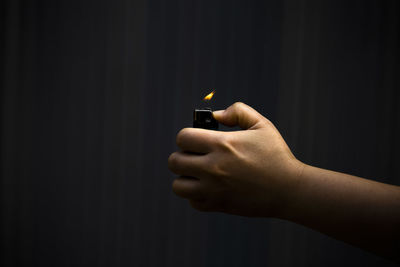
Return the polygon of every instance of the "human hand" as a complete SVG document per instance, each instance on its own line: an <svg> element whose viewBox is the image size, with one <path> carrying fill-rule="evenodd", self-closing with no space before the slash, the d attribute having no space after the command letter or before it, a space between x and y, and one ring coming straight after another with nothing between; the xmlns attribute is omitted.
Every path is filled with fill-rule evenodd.
<svg viewBox="0 0 400 267"><path fill-rule="evenodd" d="M293 155L278 131L270 121L248 106L242 103L236 103L225 110L213 112L215 119L228 126L239 126L244 130L229 132L217 131L194 128L187 128L180 131L177 136L177 143L181 151L172 153L168 161L169 169L180 176L173 181L173 191L178 195L188 199L193 207L202 211L216 211L245 216L276 217L298 223L335 238L399 262L400 234L399 228L400 218L400 187L346 174L318 168L301 163Z"/></svg>
<svg viewBox="0 0 400 267"><path fill-rule="evenodd" d="M189 199L191 205L196 209L203 211L216 211L245 216L260 216L265 217L278 216L296 186L303 164L295 158L278 131L271 122L249 106L242 103L235 103L226 110L213 112L215 119L226 126L239 126L244 130L228 132L191 128L182 129L177 136L177 144L181 151L172 153L167 161L170 170L180 176L173 183L173 191L179 196Z"/></svg>

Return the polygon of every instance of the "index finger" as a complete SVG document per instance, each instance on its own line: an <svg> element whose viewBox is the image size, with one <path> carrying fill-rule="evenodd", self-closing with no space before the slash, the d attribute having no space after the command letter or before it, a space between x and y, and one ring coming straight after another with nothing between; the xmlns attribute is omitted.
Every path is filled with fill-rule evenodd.
<svg viewBox="0 0 400 267"><path fill-rule="evenodd" d="M179 148L181 148L184 152L188 152L202 154L206 154L212 151L216 143L216 136L218 133L217 131L209 130L198 128L184 128L178 133L176 138L176 142Z"/></svg>

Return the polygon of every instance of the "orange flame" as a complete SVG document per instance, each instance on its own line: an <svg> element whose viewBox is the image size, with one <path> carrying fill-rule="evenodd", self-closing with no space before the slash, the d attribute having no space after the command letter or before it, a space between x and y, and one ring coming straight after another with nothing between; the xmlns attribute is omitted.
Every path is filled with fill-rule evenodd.
<svg viewBox="0 0 400 267"><path fill-rule="evenodd" d="M204 101L208 101L212 99L213 95L215 94L215 90L213 91L207 95L203 98Z"/></svg>

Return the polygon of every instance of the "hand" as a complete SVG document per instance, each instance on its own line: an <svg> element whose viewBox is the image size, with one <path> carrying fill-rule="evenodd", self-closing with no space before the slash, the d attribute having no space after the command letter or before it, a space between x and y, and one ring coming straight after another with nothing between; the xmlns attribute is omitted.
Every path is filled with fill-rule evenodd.
<svg viewBox="0 0 400 267"><path fill-rule="evenodd" d="M173 153L169 158L169 168L179 176L173 183L173 191L178 195L188 199L193 207L202 211L217 211L245 216L276 217L298 223L348 243L400 262L399 254L400 244L400 187L314 167L302 163L295 158L279 133L272 123L247 105L240 103L236 103L226 110L214 112L214 116L219 122L228 126L239 126L244 130L228 132L189 128L181 130L177 136L177 143L182 151Z"/></svg>
<svg viewBox="0 0 400 267"><path fill-rule="evenodd" d="M181 151L172 153L167 161L171 171L179 175L173 182L173 191L178 195L189 200L191 205L195 208L202 211L216 211L246 216L277 216L296 186L303 164L295 158L278 131L270 121L250 107L242 103L236 103L225 110L213 112L215 119L226 126L239 126L244 130L228 132L191 128L182 129L177 136L177 144Z"/></svg>

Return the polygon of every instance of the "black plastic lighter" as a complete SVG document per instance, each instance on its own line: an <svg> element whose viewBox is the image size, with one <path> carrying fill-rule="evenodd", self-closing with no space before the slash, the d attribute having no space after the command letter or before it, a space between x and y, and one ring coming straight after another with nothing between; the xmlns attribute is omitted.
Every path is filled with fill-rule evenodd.
<svg viewBox="0 0 400 267"><path fill-rule="evenodd" d="M195 109L193 113L193 127L196 128L200 128L216 130L218 129L218 122L213 116L213 114L211 108L204 108L200 109Z"/></svg>

